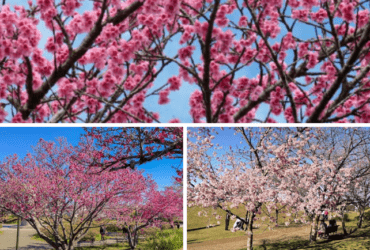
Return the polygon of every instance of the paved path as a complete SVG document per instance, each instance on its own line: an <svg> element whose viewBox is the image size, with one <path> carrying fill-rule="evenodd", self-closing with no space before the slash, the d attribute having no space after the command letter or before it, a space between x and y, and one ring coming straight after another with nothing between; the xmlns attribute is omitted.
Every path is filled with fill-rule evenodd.
<svg viewBox="0 0 370 250"><path fill-rule="evenodd" d="M31 250L52 249L49 245L40 241L32 239L32 234L33 236L36 232L34 229L28 226L22 226L20 230L19 243L19 250ZM16 243L16 238L17 226L15 225L3 225L3 228L0 229L4 233L0 235L0 249L3 250L11 250L15 249Z"/></svg>

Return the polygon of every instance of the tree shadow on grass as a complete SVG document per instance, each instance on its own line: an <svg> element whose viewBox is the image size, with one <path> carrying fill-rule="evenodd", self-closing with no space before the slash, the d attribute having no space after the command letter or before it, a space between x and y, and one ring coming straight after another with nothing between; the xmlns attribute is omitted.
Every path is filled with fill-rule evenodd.
<svg viewBox="0 0 370 250"><path fill-rule="evenodd" d="M187 232L195 231L205 229L207 229L207 227L199 227L201 228L188 229ZM211 228L216 227L217 227L220 225L216 225Z"/></svg>
<svg viewBox="0 0 370 250"><path fill-rule="evenodd" d="M256 247L255 249L258 250L262 250L270 249L268 250L288 249L292 250L297 249L306 249L327 250L336 250L338 246L333 246L329 244L331 243L340 241L346 238L348 238L341 235L331 235L328 239L322 241L318 241L316 244L310 244L310 240L304 240L298 237L286 241L269 243L269 242L265 240L262 245Z"/></svg>
<svg viewBox="0 0 370 250"><path fill-rule="evenodd" d="M296 249L304 247L308 245L309 243L309 241L298 238L293 237L292 239L288 241L276 242L271 242L271 243L267 240L262 240L262 245L254 247L254 249L258 250L275 249Z"/></svg>
<svg viewBox="0 0 370 250"><path fill-rule="evenodd" d="M47 246L35 244L31 244L25 247L20 247L17 249L22 250L51 250L52 248L51 246ZM12 247L10 248L6 248L6 250L13 250L16 248Z"/></svg>
<svg viewBox="0 0 370 250"><path fill-rule="evenodd" d="M188 245L189 244L196 243L200 243L203 241L195 240L187 240Z"/></svg>
<svg viewBox="0 0 370 250"><path fill-rule="evenodd" d="M291 250L298 249L304 249L327 250L334 250L338 249L338 245L333 245L337 243L341 244L347 244L343 239L351 238L355 240L356 238L370 236L370 229L358 234L348 235L345 237L341 234L333 235L329 236L329 238L325 240L320 240L314 244L310 244L309 240L304 240L298 237L286 241L278 242L268 242L267 240L263 240L263 244L254 248L254 249L259 250L266 250L266 249L270 250L287 249ZM363 247L370 247L370 241L364 243Z"/></svg>

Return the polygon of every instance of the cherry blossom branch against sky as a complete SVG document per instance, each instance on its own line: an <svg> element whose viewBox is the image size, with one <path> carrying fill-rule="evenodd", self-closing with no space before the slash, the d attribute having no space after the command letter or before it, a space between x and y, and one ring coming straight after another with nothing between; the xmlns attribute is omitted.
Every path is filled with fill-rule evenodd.
<svg viewBox="0 0 370 250"><path fill-rule="evenodd" d="M30 128L25 127L21 128L0 128L0 135L1 139L0 144L0 162L10 155L17 154L21 158L25 156L28 152L32 152L32 146L35 146L41 138L47 141L54 141L59 137L65 137L70 144L76 146L80 140L80 136L86 132L81 128L45 128L47 127L39 128L34 127ZM138 166L138 169L144 170L146 175L147 174L151 175L158 185L161 190L167 186L171 186L174 180L173 177L177 175L175 168L182 169L182 159L168 159L164 159L151 161Z"/></svg>
<svg viewBox="0 0 370 250"><path fill-rule="evenodd" d="M216 127L211 129L210 135L216 137L211 141L217 148L217 150L214 148L210 148L208 152L211 156L215 150L219 155L223 155L229 153L232 148L236 152L238 152L244 148L246 143L241 133L236 133L236 130L233 128L220 128ZM203 129L197 128L193 128L189 127L187 131L196 132ZM188 137L188 140L193 141L191 142L196 142L197 139L193 137ZM212 163L215 164L219 161L216 158L212 158ZM258 128L255 128L255 131L258 131ZM285 135L284 131L280 132ZM256 138L252 138L253 141ZM244 160L241 157L240 160Z"/></svg>
<svg viewBox="0 0 370 250"><path fill-rule="evenodd" d="M170 106L168 105L162 105L158 104L158 101L154 101L151 99L145 101L144 105L150 110L155 110L159 113L161 118L161 122L167 122L172 119L177 118L184 122L192 122L190 115L189 117L190 107L188 106L190 94L197 88L193 85L186 84L182 87L182 91L172 92L170 93L169 98L174 101L175 105ZM161 82L167 82L167 80L175 74L178 74L178 66L173 64L168 66L168 69L161 74L156 80L153 87L152 86L151 91L153 91L161 87ZM38 47L43 50L46 58L52 59L52 54L46 51L45 47L48 37L52 36L52 32L46 28L44 22L40 22L37 26L42 35L42 37ZM181 36L177 36L173 38L175 42L171 43L165 50L167 55L175 56L177 50L181 47L177 44ZM92 9L92 1L83 1L82 6L78 9L76 11L81 14L85 11ZM28 4L26 0L11 0L11 6L19 5L20 6L28 7ZM78 37L76 41L82 41L82 37ZM9 109L7 109L7 110L9 114Z"/></svg>
<svg viewBox="0 0 370 250"><path fill-rule="evenodd" d="M369 82L370 67L369 62L370 21L368 7L369 1L318 1L280 0L270 1L230 0L211 1L187 0L139 1L131 0L123 1L115 0L93 1L81 0L29 1L30 6L19 0L11 2L11 11L6 5L1 9L4 26L5 48L1 61L2 73L0 93L5 110L0 109L0 122L169 122L196 122L221 123L240 122L370 122L368 113L370 109ZM19 2L25 9L14 7Z"/></svg>

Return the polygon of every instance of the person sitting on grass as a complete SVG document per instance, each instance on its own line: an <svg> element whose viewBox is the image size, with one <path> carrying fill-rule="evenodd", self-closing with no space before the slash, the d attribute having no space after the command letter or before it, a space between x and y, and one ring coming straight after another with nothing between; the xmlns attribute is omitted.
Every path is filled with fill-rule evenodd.
<svg viewBox="0 0 370 250"><path fill-rule="evenodd" d="M326 231L327 227L327 226L323 219L322 219L318 230L318 234L320 238L325 237L323 236L328 237L327 230Z"/></svg>

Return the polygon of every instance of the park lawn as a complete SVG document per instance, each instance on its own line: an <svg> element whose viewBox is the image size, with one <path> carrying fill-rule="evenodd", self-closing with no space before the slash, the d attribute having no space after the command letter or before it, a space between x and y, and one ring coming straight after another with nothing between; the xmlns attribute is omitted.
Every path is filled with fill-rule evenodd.
<svg viewBox="0 0 370 250"><path fill-rule="evenodd" d="M233 233L225 230L225 218L226 212L219 208L215 209L211 208L203 208L196 206L190 207L187 211L188 216L188 220L187 224L188 230L187 238L188 244L197 243L213 240L227 238L231 238L245 236L245 231L238 231ZM268 226L261 223L261 221L254 221L254 227L253 232L255 237L260 234L265 233L263 234L274 232L271 234L276 235L276 230L272 231L269 231ZM237 208L231 209L232 212L242 217L246 216L245 215L245 208ZM285 222L285 214L281 213L279 216L279 225L283 225L285 226L280 226L285 229L287 228L284 224ZM298 231L302 231L302 228L307 228L307 225L297 224L293 224L289 228L294 228L294 230L301 229ZM215 213L223 217L219 220L220 224L218 225L214 215ZM207 211L207 217L197 215L201 211ZM235 220L230 220L229 230L234 226ZM207 224L211 224L215 225L214 227L206 228ZM256 229L256 225L260 225L260 227ZM263 215L256 217L261 217L265 215ZM309 232L308 230L307 235L308 237Z"/></svg>
<svg viewBox="0 0 370 250"><path fill-rule="evenodd" d="M5 217L6 221L7 221L6 224L17 224L17 216L11 215L7 215L9 216Z"/></svg>
<svg viewBox="0 0 370 250"><path fill-rule="evenodd" d="M215 209L211 208L204 208L197 206L189 207L187 210L188 218L187 224L188 230L192 230L205 228L207 224L212 224L217 225L217 221L214 214L217 214L223 216L220 220L220 227L225 228L225 218L226 212L219 208ZM246 211L244 207L235 208L231 209L231 211L241 217L245 217ZM284 225L285 221L286 221L285 217L285 213L279 212L279 218L278 225ZM207 217L203 216L204 215L199 216L197 212L206 211L208 215ZM229 225L229 229L232 228L235 221L231 220ZM255 221L254 224L255 225L261 224L261 221ZM258 218L265 216L264 214L255 216ZM262 210L266 210L264 205ZM303 213L301 212L298 214L300 215ZM271 215L275 217L275 214Z"/></svg>
<svg viewBox="0 0 370 250"><path fill-rule="evenodd" d="M116 244L112 244L104 246L99 246L81 247L77 247L74 249L78 250L95 249L115 250L118 249L130 249L128 243L118 243ZM32 239L41 241L45 241L39 237L38 234L34 234L36 235L33 235ZM101 235L97 235L95 239L97 240L95 241L100 241L101 239ZM143 244L139 242L138 246L140 246ZM113 237L106 237L107 239Z"/></svg>
<svg viewBox="0 0 370 250"><path fill-rule="evenodd" d="M95 249L104 250L128 250L132 249L130 248L128 243L118 243L116 244L109 245L103 246L99 246L81 247L77 247L74 249L79 250L91 250ZM143 248L145 244L144 242L139 242L137 246L137 249Z"/></svg>
<svg viewBox="0 0 370 250"><path fill-rule="evenodd" d="M263 223L260 227L253 230L254 236L254 243L255 249L303 249L307 248L314 249L369 249L370 243L368 236L370 235L370 221L364 222L363 228L359 229L348 237L344 238L340 235L343 233L341 223L337 220L339 226L337 236L332 236L330 240L319 240L316 244L310 245L308 239L310 230L310 226L306 225L293 223L287 227L284 224L283 213L279 217L279 226L270 231ZM225 242L231 242L230 238L241 241L246 236L244 231L238 231L234 233L225 230L225 212L219 209L206 209L209 214L208 217L198 216L198 211L205 210L199 207L192 207L188 209L188 236L187 241L190 246L195 243L201 243L202 247L207 242L225 239ZM349 220L346 224L347 232L356 228L358 213L352 212L348 214ZM220 225L218 225L214 215L211 215L216 212L223 217L220 220ZM239 215L243 214L246 209L234 209L232 211ZM204 227L208 224L216 224L217 226L209 228ZM229 230L233 225L234 221L230 221ZM370 209L367 209L368 217L370 217ZM260 221L257 221L253 224L260 224Z"/></svg>
<svg viewBox="0 0 370 250"><path fill-rule="evenodd" d="M37 233L33 235L32 238L32 239L41 241L45 241L41 238L40 237ZM101 241L101 236L100 234L96 234L95 237L95 241ZM107 239L109 239L113 237L107 236L104 237Z"/></svg>
<svg viewBox="0 0 370 250"><path fill-rule="evenodd" d="M119 243L110 245L102 246L79 247L74 248L77 250L81 250L100 249L104 249L111 250L116 249L125 250L129 250L131 249L128 243L124 243ZM136 247L138 249L153 249L152 244L152 240L150 239L144 240L146 241L141 240ZM173 229L168 229L160 232L164 233L165 235L168 233L173 233ZM166 240L173 239L174 239L175 235L170 235L169 237L161 238ZM170 248L165 248L167 249L161 248L157 248L155 249L170 250L179 250L172 247ZM184 230L180 229L181 235L181 240L182 242L182 237L183 231ZM158 239L156 239L160 241L162 240Z"/></svg>
<svg viewBox="0 0 370 250"><path fill-rule="evenodd" d="M329 240L318 240L316 243L310 244L306 237L301 239L297 238L289 240L279 240L260 242L255 245L254 249L259 250L272 249L276 250L281 249L304 249L327 250L331 249L340 250L354 250L352 249L361 250L366 250L370 249L370 239L369 241L370 233L370 224L368 223L367 227L359 229L352 234L344 238L341 234L331 236ZM340 230L339 233L343 233ZM294 232L291 234L294 235Z"/></svg>
<svg viewBox="0 0 370 250"><path fill-rule="evenodd" d="M74 249L79 250L88 250L92 249L107 250L118 250L118 249L122 250L131 249L127 243L124 244L118 243L117 244L104 246L100 246L82 247L77 247ZM138 244L138 247L140 247L140 244Z"/></svg>
<svg viewBox="0 0 370 250"><path fill-rule="evenodd" d="M102 246L79 247L74 248L78 250L97 249L108 249L106 250L121 249L128 250L132 248L130 248L128 243L124 243L119 243ZM151 248L147 246L152 242L148 240L143 241L143 240L139 241L139 242L137 246L137 249L142 249L140 248L147 249L151 249ZM40 238L38 234L34 234L32 238L32 239L41 241L45 241L44 240ZM96 233L95 237L95 241L97 242L101 241L101 235ZM173 229L167 229L163 231L164 233L167 231L173 231ZM112 237L106 236L106 239L113 238L115 237ZM173 235L169 237L171 238L166 238L167 240L174 237ZM181 228L181 235L183 234L183 230ZM153 234L151 231L148 235ZM94 229L90 230L96 231L95 227ZM159 229L155 230L159 232ZM152 237L148 237L149 240ZM181 237L181 242L182 240L182 235Z"/></svg>
<svg viewBox="0 0 370 250"><path fill-rule="evenodd" d="M88 241L92 239L94 237L96 242L101 240L100 227L95 221L94 223L93 221L92 226L82 240L83 241ZM33 235L32 239L41 241L45 241L44 240L40 238L38 234L37 233ZM66 230L67 228L67 233L69 233L69 225L66 221L65 224L64 222ZM106 236L106 239L108 239L112 237ZM61 228L58 229L61 231Z"/></svg>
<svg viewBox="0 0 370 250"><path fill-rule="evenodd" d="M130 249L131 249L127 243L123 244L122 243L118 243L116 244L104 246L99 246L81 247L77 247L74 249L79 250L85 250L96 249L103 250L101 249L108 250L116 250L121 249L119 250L125 249L123 250ZM139 242L138 247L142 246L141 245Z"/></svg>

